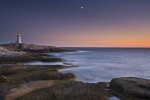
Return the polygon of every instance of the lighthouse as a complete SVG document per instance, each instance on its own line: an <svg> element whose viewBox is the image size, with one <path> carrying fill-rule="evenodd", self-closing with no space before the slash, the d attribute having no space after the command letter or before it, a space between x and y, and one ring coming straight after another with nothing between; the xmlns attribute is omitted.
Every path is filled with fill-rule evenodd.
<svg viewBox="0 0 150 100"><path fill-rule="evenodd" d="M20 46L22 42L21 41L21 34L19 33L17 33L17 37L16 44L17 47L21 47Z"/></svg>
<svg viewBox="0 0 150 100"><path fill-rule="evenodd" d="M16 43L19 44L23 43L21 41L21 34L19 33L17 33L17 39Z"/></svg>

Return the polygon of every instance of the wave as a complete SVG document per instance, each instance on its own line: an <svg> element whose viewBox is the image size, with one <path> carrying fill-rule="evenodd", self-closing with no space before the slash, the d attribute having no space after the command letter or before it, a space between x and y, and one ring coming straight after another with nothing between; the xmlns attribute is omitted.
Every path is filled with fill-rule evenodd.
<svg viewBox="0 0 150 100"><path fill-rule="evenodd" d="M83 50L79 50L76 52L81 53L92 52L94 51L89 51Z"/></svg>

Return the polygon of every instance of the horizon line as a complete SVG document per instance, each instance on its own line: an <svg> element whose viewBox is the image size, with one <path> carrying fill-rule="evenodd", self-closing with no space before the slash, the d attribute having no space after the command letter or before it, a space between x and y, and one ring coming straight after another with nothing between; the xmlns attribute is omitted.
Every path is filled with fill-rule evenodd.
<svg viewBox="0 0 150 100"><path fill-rule="evenodd" d="M150 49L150 47L110 47L112 46L108 47L98 47L86 46L62 46L60 47L69 48L141 48Z"/></svg>
<svg viewBox="0 0 150 100"><path fill-rule="evenodd" d="M35 45L43 45L44 46L45 45L45 46L65 47L65 48L147 48L147 49L150 49L150 46L149 47L146 47L146 46L61 46L61 45L48 45L48 44L43 44L43 43L42 44L35 44L35 43L25 43L25 44L35 44ZM9 44L9 43L16 43L16 42L7 42L7 43L0 43L0 44ZM24 42L23 42L24 43Z"/></svg>

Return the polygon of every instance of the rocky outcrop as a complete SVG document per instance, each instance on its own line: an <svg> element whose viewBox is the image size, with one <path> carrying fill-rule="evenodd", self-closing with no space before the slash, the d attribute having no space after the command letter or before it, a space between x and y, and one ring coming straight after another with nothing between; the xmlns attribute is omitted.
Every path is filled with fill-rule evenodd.
<svg viewBox="0 0 150 100"><path fill-rule="evenodd" d="M116 94L124 96L127 98L128 97L133 98L137 98L135 99L125 99L128 100L150 100L150 80L138 78L130 77L124 77L120 78L117 78L113 79L110 83L110 87Z"/></svg>
<svg viewBox="0 0 150 100"><path fill-rule="evenodd" d="M25 52L19 52L11 50L9 50L4 47L1 47L0 45L0 57L8 57L6 56L12 57L17 56L21 56L25 54Z"/></svg>
<svg viewBox="0 0 150 100"><path fill-rule="evenodd" d="M5 64L18 63L27 62L36 61L49 62L53 62L62 61L62 59L57 57L51 56L47 54L44 55L43 53L41 56L41 53L54 52L59 52L70 51L70 50L62 48L50 46L35 45L33 44L20 44L20 45L18 48L15 43L11 43L9 44L0 44L0 64Z"/></svg>
<svg viewBox="0 0 150 100"><path fill-rule="evenodd" d="M46 55L43 54L33 53L26 53L24 54L20 55L22 54L18 55L20 54L16 55L18 54L14 55L0 56L0 64L14 64L28 62L38 61L45 62L57 62L64 61L60 58L48 55L44 54Z"/></svg>
<svg viewBox="0 0 150 100"><path fill-rule="evenodd" d="M0 46L3 47L4 47L9 50L18 51L35 52L33 53L38 52L38 53L41 52L59 52L70 51L70 50L63 48L52 46L47 46L39 45L31 44L27 44L23 43L19 45L21 46L17 47L16 44L17 43L11 43L9 44L1 44Z"/></svg>
<svg viewBox="0 0 150 100"><path fill-rule="evenodd" d="M7 49L3 47L0 47L0 52L4 52L8 50Z"/></svg>

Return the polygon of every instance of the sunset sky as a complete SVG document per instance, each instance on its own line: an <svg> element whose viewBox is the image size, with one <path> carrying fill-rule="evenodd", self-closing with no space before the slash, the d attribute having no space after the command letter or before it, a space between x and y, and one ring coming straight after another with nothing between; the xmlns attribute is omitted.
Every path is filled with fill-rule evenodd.
<svg viewBox="0 0 150 100"><path fill-rule="evenodd" d="M4 43L15 42L17 32L21 32L23 42L27 43L31 43L49 45L60 46L83 47L81 46L88 47L150 47L150 0L0 0L0 43Z"/></svg>

